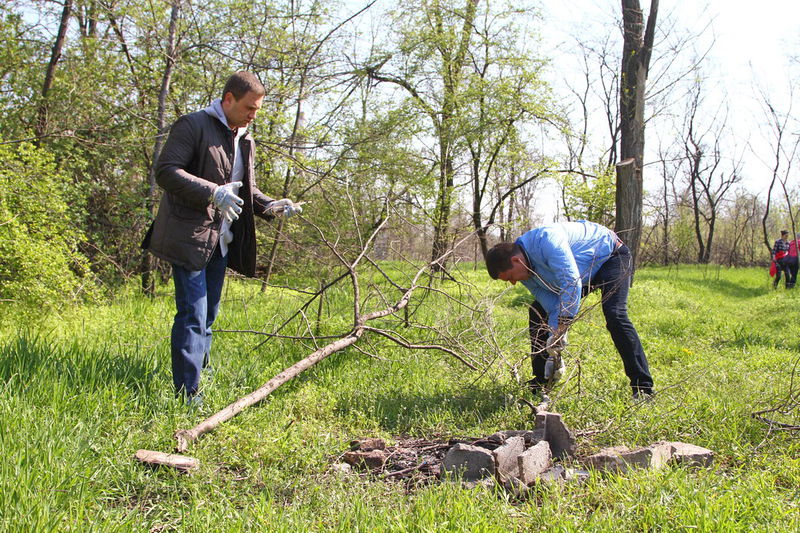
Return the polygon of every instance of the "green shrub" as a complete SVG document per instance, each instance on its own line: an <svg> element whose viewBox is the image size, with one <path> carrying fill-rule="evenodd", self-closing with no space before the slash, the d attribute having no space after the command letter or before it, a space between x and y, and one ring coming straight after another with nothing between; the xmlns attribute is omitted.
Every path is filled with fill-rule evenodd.
<svg viewBox="0 0 800 533"><path fill-rule="evenodd" d="M34 305L36 309L49 308L95 293L96 289L87 267L87 261L78 248L86 240L80 228L85 213L80 196L57 167L52 154L29 144L21 144L16 146L0 145L0 298Z"/></svg>

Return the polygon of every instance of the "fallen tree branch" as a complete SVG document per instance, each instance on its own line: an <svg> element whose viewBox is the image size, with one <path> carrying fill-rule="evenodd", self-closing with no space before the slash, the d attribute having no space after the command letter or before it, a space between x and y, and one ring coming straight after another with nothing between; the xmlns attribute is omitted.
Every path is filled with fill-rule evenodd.
<svg viewBox="0 0 800 533"><path fill-rule="evenodd" d="M467 361L460 355L451 349L438 345L426 345L412 344L407 341L384 330L365 326L365 330L379 334L401 346L409 349L424 350L438 350L450 354L472 370L477 370L477 367Z"/></svg>
<svg viewBox="0 0 800 533"><path fill-rule="evenodd" d="M187 451L190 445L202 435L213 430L220 424L232 418L245 409L261 401L283 384L332 354L356 343L365 331L372 330L364 324L369 321L389 316L406 307L414 290L418 287L417 282L424 272L444 259L451 251L447 252L437 259L420 268L414 277L410 286L395 304L383 309L364 314L360 313L358 279L355 267L366 254L366 250L383 224L381 222L366 241L365 247L353 262L349 263L330 243L326 242L342 263L346 265L353 283L354 295L354 327L346 336L317 350L305 358L284 370L253 392L239 399L192 428L187 430L178 430L174 436L177 441L176 450L180 453ZM472 368L467 362L460 358L466 364ZM323 239L322 232L317 228Z"/></svg>
<svg viewBox="0 0 800 533"><path fill-rule="evenodd" d="M241 398L205 420L190 430L178 430L174 436L177 441L176 450L180 453L187 451L190 444L202 435L214 429L220 424L232 418L245 409L261 401L280 386L307 369L313 366L330 355L355 343L363 332L363 328L356 328L347 336L316 351L307 357L281 372L255 391Z"/></svg>

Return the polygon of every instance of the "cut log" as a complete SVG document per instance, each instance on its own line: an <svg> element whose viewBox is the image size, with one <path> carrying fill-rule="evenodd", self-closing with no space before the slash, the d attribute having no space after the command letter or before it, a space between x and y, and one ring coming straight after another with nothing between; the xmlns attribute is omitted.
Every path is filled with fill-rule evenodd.
<svg viewBox="0 0 800 533"><path fill-rule="evenodd" d="M139 461L154 467L159 466L167 466L178 470L185 473L189 473L199 467L199 461L195 458L183 455L171 454L151 450L139 449L135 454L135 458Z"/></svg>

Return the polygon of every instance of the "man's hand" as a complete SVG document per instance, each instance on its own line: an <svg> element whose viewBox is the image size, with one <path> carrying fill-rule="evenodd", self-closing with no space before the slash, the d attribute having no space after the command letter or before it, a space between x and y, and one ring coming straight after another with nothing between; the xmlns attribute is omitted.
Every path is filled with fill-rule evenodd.
<svg viewBox="0 0 800 533"><path fill-rule="evenodd" d="M232 222L238 219L238 216L242 211L243 200L237 195L238 189L242 186L242 182L231 182L217 187L212 195L211 200L215 207L220 210L222 214L228 221Z"/></svg>
<svg viewBox="0 0 800 533"><path fill-rule="evenodd" d="M559 381L565 372L566 370L563 359L560 354L558 355L553 355L549 356L545 364L544 371L544 378L552 385Z"/></svg>
<svg viewBox="0 0 800 533"><path fill-rule="evenodd" d="M558 331L549 336L545 345L545 349L549 356L554 357L560 355L567 345L567 335L566 331L559 333Z"/></svg>
<svg viewBox="0 0 800 533"><path fill-rule="evenodd" d="M284 216L285 218L289 218L294 215L302 213L302 206L298 203L294 203L290 198L284 198L271 203L268 208L270 214L277 217Z"/></svg>
<svg viewBox="0 0 800 533"><path fill-rule="evenodd" d="M567 331L557 331L548 337L545 347L548 357L544 369L544 378L553 384L560 380L566 370L561 353L567 345Z"/></svg>

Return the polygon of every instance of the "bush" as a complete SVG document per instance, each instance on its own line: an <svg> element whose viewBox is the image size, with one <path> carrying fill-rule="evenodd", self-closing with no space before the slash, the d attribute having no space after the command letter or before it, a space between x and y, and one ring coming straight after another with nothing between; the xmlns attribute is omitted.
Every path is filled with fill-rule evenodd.
<svg viewBox="0 0 800 533"><path fill-rule="evenodd" d="M85 214L80 195L58 169L51 153L28 144L14 146L0 145L0 298L32 304L38 309L54 307L96 293L96 287L90 275L86 258L78 251L85 238L80 228Z"/></svg>

